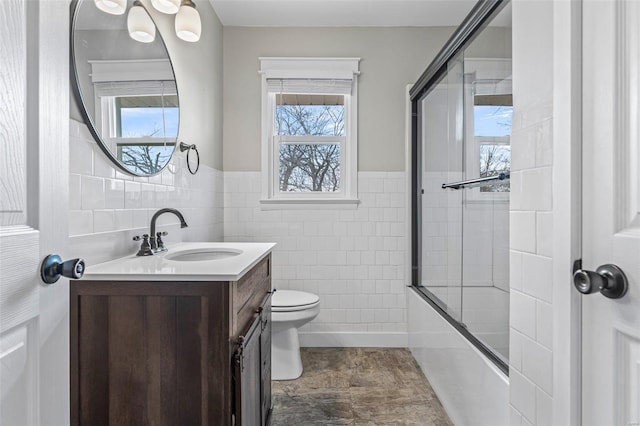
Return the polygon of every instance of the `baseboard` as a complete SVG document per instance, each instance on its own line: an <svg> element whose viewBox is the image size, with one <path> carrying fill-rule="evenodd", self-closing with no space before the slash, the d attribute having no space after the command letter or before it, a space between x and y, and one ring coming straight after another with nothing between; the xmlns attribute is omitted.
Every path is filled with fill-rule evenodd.
<svg viewBox="0 0 640 426"><path fill-rule="evenodd" d="M303 347L401 347L405 348L408 347L408 333L404 332L299 332L300 345Z"/></svg>

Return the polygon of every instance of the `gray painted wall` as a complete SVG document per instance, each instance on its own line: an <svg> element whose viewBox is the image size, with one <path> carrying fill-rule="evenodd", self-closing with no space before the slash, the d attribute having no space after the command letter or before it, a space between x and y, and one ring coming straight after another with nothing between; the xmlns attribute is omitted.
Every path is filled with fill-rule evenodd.
<svg viewBox="0 0 640 426"><path fill-rule="evenodd" d="M200 41L196 43L188 43L176 38L174 27L174 16L160 13L155 11L148 0L141 0L151 15L162 36L174 66L181 106L179 140L197 144L202 163L222 171L222 127L223 47L222 41L223 35L222 25L210 4L207 0L195 0L202 22L202 33ZM70 111L70 118L82 121L78 108L72 95ZM185 155L176 151L175 155Z"/></svg>
<svg viewBox="0 0 640 426"><path fill-rule="evenodd" d="M473 41L469 46L467 46L464 53L466 58L512 58L512 44L511 27L490 27L484 29Z"/></svg>
<svg viewBox="0 0 640 426"><path fill-rule="evenodd" d="M222 145L223 91L223 27L208 0L195 0L202 22L202 33L200 41L196 43L187 43L175 37L174 17L156 12L153 17L160 27L174 65L181 105L181 115L180 138L186 142L197 144L201 157L201 162L218 170L223 169Z"/></svg>
<svg viewBox="0 0 640 426"><path fill-rule="evenodd" d="M270 28L224 27L224 171L259 171L261 167L260 106L261 93L258 56L360 57L358 139L358 170L363 171L403 171L405 167L405 101L406 85L414 82L425 69L453 31L451 27L409 28L364 27L350 28Z"/></svg>

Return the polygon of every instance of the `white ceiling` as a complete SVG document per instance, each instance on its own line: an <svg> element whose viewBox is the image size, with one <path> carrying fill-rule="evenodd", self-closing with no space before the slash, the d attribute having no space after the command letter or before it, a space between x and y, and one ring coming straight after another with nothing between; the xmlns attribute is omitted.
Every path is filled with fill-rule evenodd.
<svg viewBox="0 0 640 426"><path fill-rule="evenodd" d="M226 26L352 26L458 26L474 5L477 0L209 0L221 21Z"/></svg>

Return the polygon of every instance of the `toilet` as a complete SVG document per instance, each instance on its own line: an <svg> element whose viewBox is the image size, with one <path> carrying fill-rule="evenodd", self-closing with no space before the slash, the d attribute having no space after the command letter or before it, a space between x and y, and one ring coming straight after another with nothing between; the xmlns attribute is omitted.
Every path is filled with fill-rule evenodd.
<svg viewBox="0 0 640 426"><path fill-rule="evenodd" d="M300 347L298 333L298 328L314 319L319 313L320 309L319 296L307 292L288 290L278 290L273 293L271 301L272 313L272 380L292 380L301 376L303 370L300 353Z"/></svg>

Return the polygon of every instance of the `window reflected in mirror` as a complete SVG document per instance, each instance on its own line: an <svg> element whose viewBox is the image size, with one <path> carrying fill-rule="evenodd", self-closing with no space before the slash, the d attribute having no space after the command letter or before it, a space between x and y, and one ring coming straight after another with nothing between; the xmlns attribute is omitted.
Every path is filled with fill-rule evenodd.
<svg viewBox="0 0 640 426"><path fill-rule="evenodd" d="M178 133L178 126L179 112L176 95L168 96L162 96L152 95L150 96L124 96L115 98L116 128L117 136L123 138L176 138Z"/></svg>
<svg viewBox="0 0 640 426"><path fill-rule="evenodd" d="M176 145L179 131L179 99L172 64L159 31L151 42L143 43L133 40L127 27L127 15L115 15L102 12L93 0L79 0L75 4L72 33L73 70L76 76L76 99L86 124L104 153L118 168L133 175L150 176L161 172L170 161ZM138 6L139 12L144 14L148 25L155 26L143 6ZM132 6L133 0L127 0L127 8Z"/></svg>

